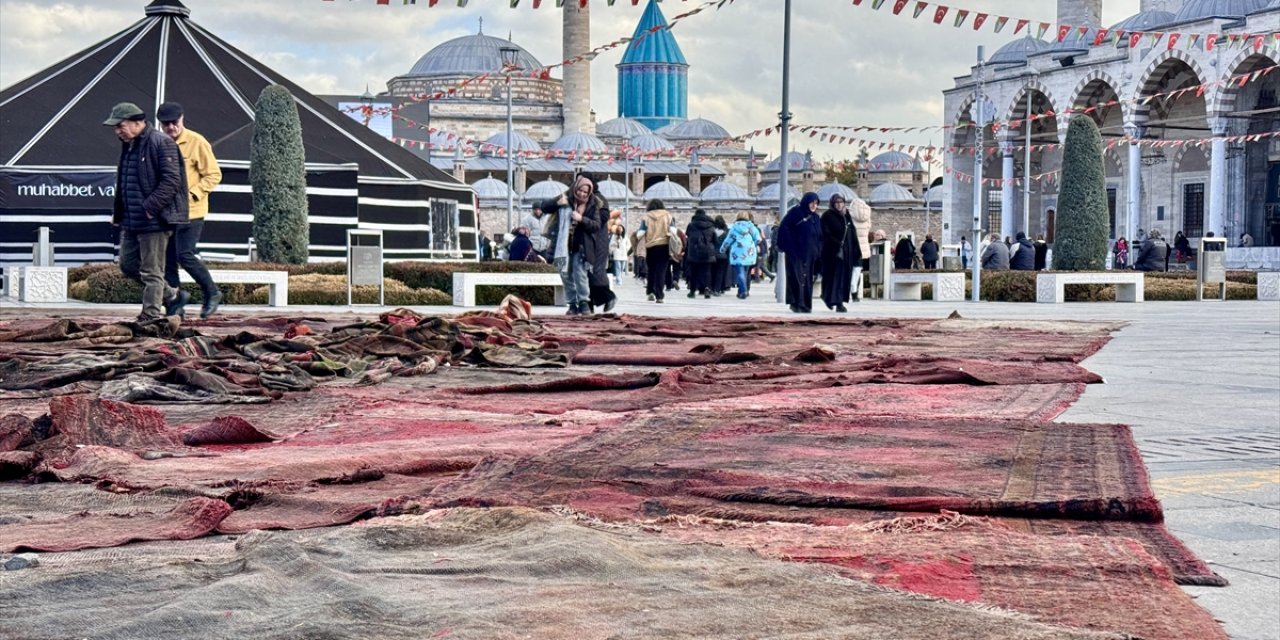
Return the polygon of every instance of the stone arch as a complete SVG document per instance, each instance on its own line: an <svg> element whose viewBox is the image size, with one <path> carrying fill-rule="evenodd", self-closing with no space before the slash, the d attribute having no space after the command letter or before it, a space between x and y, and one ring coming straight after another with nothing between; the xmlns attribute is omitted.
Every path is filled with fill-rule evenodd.
<svg viewBox="0 0 1280 640"><path fill-rule="evenodd" d="M1104 86L1110 89L1119 102L1118 106L1121 111L1121 119L1124 123L1130 120L1132 106L1130 101L1125 99L1121 91L1121 84L1110 74L1102 70L1094 70L1083 76L1071 94L1072 102L1070 106L1071 110L1083 110L1089 106L1088 100L1092 92L1090 87ZM1095 121L1099 119L1095 117Z"/></svg>
<svg viewBox="0 0 1280 640"><path fill-rule="evenodd" d="M974 123L973 105L975 104L975 94L969 94L964 99L952 117L947 120L953 128L950 138L950 146L962 146L967 142L967 138L969 134L970 126L960 126Z"/></svg>
<svg viewBox="0 0 1280 640"><path fill-rule="evenodd" d="M1133 106L1133 115L1147 118L1153 105L1149 102L1144 104L1143 100L1148 97L1160 92L1160 84L1169 70L1181 64L1189 68L1195 76L1197 80L1196 84L1206 83L1206 75L1200 64L1185 51L1178 49L1172 49L1161 53L1151 60L1144 71L1139 82L1134 96L1137 100Z"/></svg>
<svg viewBox="0 0 1280 640"><path fill-rule="evenodd" d="M1115 148L1104 148L1104 176L1107 178L1118 178L1124 176L1125 166L1124 160L1120 155Z"/></svg>
<svg viewBox="0 0 1280 640"><path fill-rule="evenodd" d="M1254 71L1264 67L1280 64L1280 53L1273 48L1265 47L1258 51L1254 51L1251 45L1240 52L1227 64L1222 67L1225 71L1220 80L1223 84L1214 88L1207 102L1209 113L1227 113L1235 110L1235 102L1241 90L1237 83L1228 81L1233 77ZM1280 74L1280 70L1272 69L1269 74Z"/></svg>
<svg viewBox="0 0 1280 640"><path fill-rule="evenodd" d="M1207 172L1209 168L1209 157L1206 151L1199 144L1180 145L1173 155L1172 160L1174 171L1178 173L1186 173Z"/></svg>
<svg viewBox="0 0 1280 640"><path fill-rule="evenodd" d="M1019 111L1019 106L1024 96L1031 91L1035 91L1043 95L1049 103L1049 109L1055 113L1059 111L1058 107L1060 103L1046 85L1035 79L1023 86L1015 93L1013 98L1001 115L1000 120L1006 123L1015 120L1021 120L1025 115Z"/></svg>

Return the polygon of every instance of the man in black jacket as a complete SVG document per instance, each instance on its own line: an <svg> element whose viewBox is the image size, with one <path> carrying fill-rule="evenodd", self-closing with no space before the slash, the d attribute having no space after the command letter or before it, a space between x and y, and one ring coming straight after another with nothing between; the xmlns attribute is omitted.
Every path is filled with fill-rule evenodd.
<svg viewBox="0 0 1280 640"><path fill-rule="evenodd" d="M167 247L175 225L188 222L188 186L182 160L177 145L171 138L148 125L145 114L135 103L118 103L103 124L112 128L123 144L118 168L112 223L121 227L120 266L125 275L143 285L142 311L138 318L139 322L147 322L179 314L191 297L186 292L168 285L165 280L165 263Z"/></svg>
<svg viewBox="0 0 1280 640"><path fill-rule="evenodd" d="M1034 270L1035 258L1035 245L1029 240L1024 232L1018 232L1016 235L1016 240L1011 251L1010 266L1011 270Z"/></svg>

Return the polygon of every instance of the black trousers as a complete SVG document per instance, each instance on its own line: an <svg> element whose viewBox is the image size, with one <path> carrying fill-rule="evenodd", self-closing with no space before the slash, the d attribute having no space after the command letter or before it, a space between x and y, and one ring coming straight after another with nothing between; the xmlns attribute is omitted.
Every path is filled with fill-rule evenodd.
<svg viewBox="0 0 1280 640"><path fill-rule="evenodd" d="M646 291L657 299L663 299L665 295L665 288L670 276L669 263L669 249L667 245L663 244L646 248L645 258L647 270Z"/></svg>
<svg viewBox="0 0 1280 640"><path fill-rule="evenodd" d="M700 293L709 292L711 276L711 270L713 263L700 262L695 263L690 262L687 266L688 285L691 293Z"/></svg>

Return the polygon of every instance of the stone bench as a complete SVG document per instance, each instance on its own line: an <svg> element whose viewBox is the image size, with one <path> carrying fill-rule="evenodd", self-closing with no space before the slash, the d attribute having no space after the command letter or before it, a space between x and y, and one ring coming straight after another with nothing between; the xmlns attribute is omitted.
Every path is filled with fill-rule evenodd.
<svg viewBox="0 0 1280 640"><path fill-rule="evenodd" d="M68 268L48 266L13 266L5 268L5 295L23 302L47 303L67 302L68 282Z"/></svg>
<svg viewBox="0 0 1280 640"><path fill-rule="evenodd" d="M288 272L284 271L223 270L210 270L209 273L216 284L264 284L269 286L268 305L275 307L288 306ZM179 270L180 281L188 283L195 282L187 272Z"/></svg>
<svg viewBox="0 0 1280 640"><path fill-rule="evenodd" d="M1075 273L1066 272L1038 274L1036 280L1036 303L1063 303L1065 284L1114 284L1117 302L1144 302L1144 276L1143 272L1121 271L1097 272Z"/></svg>
<svg viewBox="0 0 1280 640"><path fill-rule="evenodd" d="M561 306L566 304L565 290L559 273L470 273L454 272L453 277L453 305L467 307L476 306L476 286L481 285L533 286L554 286L555 304Z"/></svg>
<svg viewBox="0 0 1280 640"><path fill-rule="evenodd" d="M1257 299L1265 301L1280 301L1280 272L1259 272L1257 275Z"/></svg>
<svg viewBox="0 0 1280 640"><path fill-rule="evenodd" d="M934 301L965 301L965 275L961 273L931 272L925 273L891 272L889 279L889 300L922 300L922 284L930 284L932 288Z"/></svg>

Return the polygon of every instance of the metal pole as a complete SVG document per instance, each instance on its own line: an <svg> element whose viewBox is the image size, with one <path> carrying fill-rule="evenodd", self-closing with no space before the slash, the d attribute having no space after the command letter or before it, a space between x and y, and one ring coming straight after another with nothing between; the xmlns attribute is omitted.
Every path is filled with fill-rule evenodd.
<svg viewBox="0 0 1280 640"><path fill-rule="evenodd" d="M1031 123L1032 97L1028 89L1026 96L1027 102L1025 124L1026 128L1023 177L1024 183L1024 201L1021 230L1030 236L1029 221L1029 214L1031 186Z"/></svg>
<svg viewBox="0 0 1280 640"><path fill-rule="evenodd" d="M973 255L972 274L972 303L981 301L980 293L981 261L980 251L982 226L981 221L981 213L984 207L983 189L984 133L986 118L983 91L984 47L980 45L977 49L977 84L974 105L976 132L974 155L975 159L974 178L974 206L972 251Z"/></svg>
<svg viewBox="0 0 1280 640"><path fill-rule="evenodd" d="M623 184L625 188L623 218L624 232L629 235L631 231L629 227L629 214L631 206L630 202L631 200L630 176L631 170L631 158L630 151L624 147L625 169Z"/></svg>
<svg viewBox="0 0 1280 640"><path fill-rule="evenodd" d="M514 209L513 196L513 174L512 163L513 141L512 100L511 78L508 72L506 80L507 117L506 128L506 184L508 193L507 212L507 223L503 233L509 233L513 225L513 213Z"/></svg>
<svg viewBox="0 0 1280 640"><path fill-rule="evenodd" d="M780 116L781 153L779 167L779 210L778 219L779 225L786 215L787 207L789 123L791 118L789 108L790 27L791 23L791 0L785 0L784 11L784 28L782 86L782 100ZM778 256L777 280L778 284L774 289L777 302L786 302L785 286L785 264L783 256L779 251Z"/></svg>
<svg viewBox="0 0 1280 640"><path fill-rule="evenodd" d="M428 90L426 102L426 117L425 119L427 135L427 156L428 162L430 162L432 145L432 135L430 123L431 115L430 86Z"/></svg>

